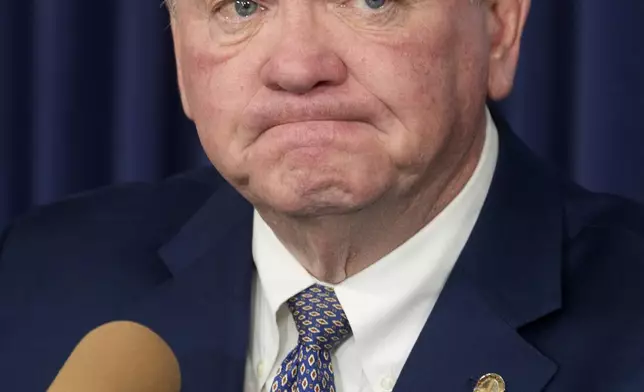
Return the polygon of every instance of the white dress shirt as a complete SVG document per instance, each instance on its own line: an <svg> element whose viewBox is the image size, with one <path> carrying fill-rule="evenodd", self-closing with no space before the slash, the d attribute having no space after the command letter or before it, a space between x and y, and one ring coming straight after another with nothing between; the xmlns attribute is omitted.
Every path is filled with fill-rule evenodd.
<svg viewBox="0 0 644 392"><path fill-rule="evenodd" d="M488 111L485 141L481 157L471 178L456 198L437 216L416 234L396 249L366 269L338 284L333 286L353 331L353 335L331 354L335 372L336 390L340 392L386 392L392 390L413 347L435 304L442 289L476 222L490 186L498 154L498 133ZM245 392L269 392L278 367L290 351L296 347L298 335L294 321L285 303L289 298L318 281L308 273L276 237L256 211L253 224L253 256L258 270L253 282L251 332L245 379Z"/></svg>

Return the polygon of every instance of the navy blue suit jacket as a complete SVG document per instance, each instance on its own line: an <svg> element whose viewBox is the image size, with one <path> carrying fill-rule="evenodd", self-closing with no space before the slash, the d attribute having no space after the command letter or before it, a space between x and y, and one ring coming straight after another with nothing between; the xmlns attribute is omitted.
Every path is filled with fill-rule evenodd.
<svg viewBox="0 0 644 392"><path fill-rule="evenodd" d="M44 391L76 344L90 329L113 320L133 320L153 328L171 345L180 362L186 392L206 391L241 392L249 337L251 279L254 273L251 249L252 207L211 169L203 169L156 184L139 184L108 188L42 208L15 222L3 235L0 252L0 390L5 391ZM615 197L591 193L550 173L504 125L500 125L500 154L491 189L476 226L410 356L394 391L471 392L476 380L485 373L498 373L506 380L509 392L644 391L644 212L638 205Z"/></svg>

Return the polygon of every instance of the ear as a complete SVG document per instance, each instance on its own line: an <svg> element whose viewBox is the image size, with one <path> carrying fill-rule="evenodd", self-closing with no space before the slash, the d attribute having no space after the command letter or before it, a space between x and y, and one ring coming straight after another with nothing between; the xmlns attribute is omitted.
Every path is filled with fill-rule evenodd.
<svg viewBox="0 0 644 392"><path fill-rule="evenodd" d="M488 86L488 97L494 100L504 99L511 91L513 86L519 55L521 38L530 6L530 0L484 0L482 6L487 8L487 25L490 47Z"/></svg>
<svg viewBox="0 0 644 392"><path fill-rule="evenodd" d="M172 15L171 18L171 25L173 40L175 56L177 75L178 85L183 109L186 116L192 120L192 117L189 103L186 96L183 78L182 65L182 61L181 60L182 54L180 45L181 39L178 27L177 26L176 16Z"/></svg>

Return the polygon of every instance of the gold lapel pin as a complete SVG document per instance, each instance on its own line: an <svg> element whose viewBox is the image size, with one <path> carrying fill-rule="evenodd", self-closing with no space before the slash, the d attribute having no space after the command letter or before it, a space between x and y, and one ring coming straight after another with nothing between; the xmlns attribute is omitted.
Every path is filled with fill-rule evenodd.
<svg viewBox="0 0 644 392"><path fill-rule="evenodd" d="M505 392L505 382L501 376L493 373L489 373L482 376L477 383L475 388L474 388L473 392Z"/></svg>

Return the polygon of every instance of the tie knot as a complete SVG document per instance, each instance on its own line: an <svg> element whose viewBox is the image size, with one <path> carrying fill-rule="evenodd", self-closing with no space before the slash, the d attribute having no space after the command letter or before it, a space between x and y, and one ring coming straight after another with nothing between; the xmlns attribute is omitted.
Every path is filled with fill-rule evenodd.
<svg viewBox="0 0 644 392"><path fill-rule="evenodd" d="M300 344L313 350L331 350L339 345L351 336L352 332L347 318L338 300L333 288L315 284L287 300L287 304L295 320L299 335Z"/></svg>

